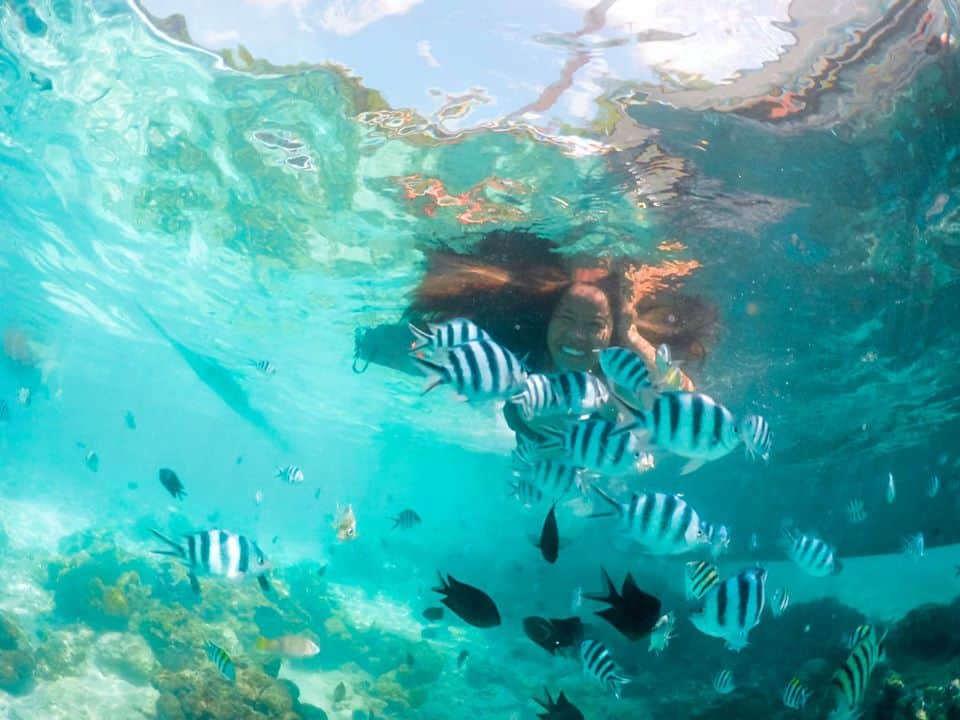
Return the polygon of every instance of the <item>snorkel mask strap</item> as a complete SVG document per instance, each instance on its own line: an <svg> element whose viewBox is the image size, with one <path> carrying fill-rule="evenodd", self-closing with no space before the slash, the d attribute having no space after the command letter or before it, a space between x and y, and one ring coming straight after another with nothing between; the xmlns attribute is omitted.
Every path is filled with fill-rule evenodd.
<svg viewBox="0 0 960 720"><path fill-rule="evenodd" d="M355 343L353 360L352 365L352 369L355 374L363 374L368 368L369 364L369 360L361 357L361 347L368 328L359 325L355 330Z"/></svg>

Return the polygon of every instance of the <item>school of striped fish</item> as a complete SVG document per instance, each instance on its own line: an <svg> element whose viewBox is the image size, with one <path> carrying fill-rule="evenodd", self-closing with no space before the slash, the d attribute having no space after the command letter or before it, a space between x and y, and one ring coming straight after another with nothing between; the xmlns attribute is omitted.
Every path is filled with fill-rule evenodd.
<svg viewBox="0 0 960 720"><path fill-rule="evenodd" d="M723 574L716 562L729 548L730 532L726 525L707 521L687 496L668 492L630 491L625 497L613 489L642 479L643 473L675 456L684 464L676 470L680 476L728 456L742 444L747 459L767 464L771 458L775 435L764 417L753 411L739 416L723 403L701 391L683 390L683 379L666 346L659 347L652 367L630 348L610 347L597 353L601 374L585 372L529 373L521 360L468 319L459 318L421 330L411 326L416 342L411 355L428 377L424 393L448 384L458 399L476 403L514 403L521 417L535 424L543 440L534 442L520 434L512 459L511 493L528 509L551 502L538 547L544 548L550 530L553 541L546 562L557 562L558 503L588 498L597 510L586 518L566 517L563 522L614 522L609 526L632 553L665 558L699 555L676 566L683 580L689 623L704 636L721 640L734 653L748 646L750 633L769 614L774 622L790 610L790 594L784 586L767 591L767 569L756 564ZM577 612L585 599L610 603L610 608L596 612L630 641L648 637L650 653L662 654L675 634L676 613L663 613L659 600L640 589L629 574L620 593L604 570L606 595L589 595L576 588L570 610ZM583 672L615 699L629 690L631 680L612 650L577 621L577 633L560 632L561 621L528 617L528 636L552 653L574 648ZM856 718L875 666L884 659L882 635L867 624L850 632L848 660L835 670L829 689L832 720ZM784 522L779 545L785 557L813 581L843 572L843 563L830 541ZM780 699L785 708L802 712L816 692L794 676L785 682ZM711 681L719 696L742 690L730 670L720 668ZM854 497L844 509L851 525L863 525L870 517L862 498ZM916 559L923 557L923 535L919 533L903 539L903 552ZM886 482L885 502L894 503L896 491L892 472ZM931 499L939 490L939 479L933 476L925 489ZM756 533L750 539L751 550L757 547Z"/></svg>

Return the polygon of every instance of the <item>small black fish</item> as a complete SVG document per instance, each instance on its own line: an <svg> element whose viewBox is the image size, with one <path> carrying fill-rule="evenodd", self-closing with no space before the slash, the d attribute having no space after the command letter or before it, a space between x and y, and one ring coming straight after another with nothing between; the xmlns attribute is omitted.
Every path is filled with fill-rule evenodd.
<svg viewBox="0 0 960 720"><path fill-rule="evenodd" d="M9 421L10 417L9 407L6 402L2 399L0 399L0 421Z"/></svg>
<svg viewBox="0 0 960 720"><path fill-rule="evenodd" d="M136 482L132 481L127 483L127 487L131 490L135 490L139 488L139 484Z"/></svg>
<svg viewBox="0 0 960 720"><path fill-rule="evenodd" d="M659 599L639 589L630 573L627 574L622 586L621 594L617 592L607 572L602 568L606 589L606 595L592 594L584 594L582 597L597 601L608 603L611 607L594 613L605 619L621 633L629 639L635 641L647 635L652 631L661 615L661 603Z"/></svg>
<svg viewBox="0 0 960 720"><path fill-rule="evenodd" d="M316 500L320 500L322 495L322 490L323 489L319 488L315 491L314 495L314 499Z"/></svg>
<svg viewBox="0 0 960 720"><path fill-rule="evenodd" d="M582 712L575 706L567 700L562 690L555 701L551 697L548 689L545 688L546 702L534 698L534 701L542 707L546 712L538 713L539 720L585 720Z"/></svg>
<svg viewBox="0 0 960 720"><path fill-rule="evenodd" d="M443 608L437 607L429 607L422 611L422 616L429 621L436 622L442 619L444 614Z"/></svg>
<svg viewBox="0 0 960 720"><path fill-rule="evenodd" d="M422 523L422 521L419 515L412 509L405 509L396 516L390 519L394 521L393 529L399 528L406 530L410 529Z"/></svg>
<svg viewBox="0 0 960 720"><path fill-rule="evenodd" d="M420 634L422 639L435 639L438 635L438 630L434 627L428 627L422 629Z"/></svg>
<svg viewBox="0 0 960 720"><path fill-rule="evenodd" d="M124 420L127 428L131 430L136 430L137 426L135 417L132 412L128 410L125 414Z"/></svg>
<svg viewBox="0 0 960 720"><path fill-rule="evenodd" d="M413 654L408 651L405 660L405 664L409 667L413 667L415 660Z"/></svg>
<svg viewBox="0 0 960 720"><path fill-rule="evenodd" d="M469 656L469 651L465 649L458 654L457 660L457 668L461 670Z"/></svg>
<svg viewBox="0 0 960 720"><path fill-rule="evenodd" d="M501 625L501 618L495 603L487 594L475 587L457 581L453 576L448 574L446 581L440 574L441 586L432 589L444 596L442 603L467 623L476 627L485 628Z"/></svg>
<svg viewBox="0 0 960 720"><path fill-rule="evenodd" d="M544 559L551 564L555 563L558 558L559 550L559 535L555 512L556 503L550 509L544 521L539 541L537 545Z"/></svg>
<svg viewBox="0 0 960 720"><path fill-rule="evenodd" d="M237 457L234 463L238 465L243 463L243 456L241 455L242 456L237 456Z"/></svg>
<svg viewBox="0 0 960 720"><path fill-rule="evenodd" d="M582 621L577 617L551 619L535 616L530 616L523 619L523 629L528 638L538 645L552 654L564 648L578 647L583 638L584 628Z"/></svg>
<svg viewBox="0 0 960 720"><path fill-rule="evenodd" d="M343 682L339 682L334 691L333 698L334 703L338 703L343 701L346 697L346 688Z"/></svg>
<svg viewBox="0 0 960 720"><path fill-rule="evenodd" d="M317 573L318 577L323 577L325 574L328 566L327 565L323 565L318 569Z"/></svg>
<svg viewBox="0 0 960 720"><path fill-rule="evenodd" d="M161 468L158 473L160 482L174 498L181 499L187 495L183 485L174 471L167 468Z"/></svg>

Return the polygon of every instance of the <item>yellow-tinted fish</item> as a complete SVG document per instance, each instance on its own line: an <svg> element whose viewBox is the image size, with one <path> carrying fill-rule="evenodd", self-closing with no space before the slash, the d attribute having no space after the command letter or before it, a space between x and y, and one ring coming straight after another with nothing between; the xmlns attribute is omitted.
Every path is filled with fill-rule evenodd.
<svg viewBox="0 0 960 720"><path fill-rule="evenodd" d="M312 657L320 652L319 646L309 638L299 635L285 635L275 638L260 637L256 641L255 646L258 650L278 654L290 658L299 658Z"/></svg>
<svg viewBox="0 0 960 720"><path fill-rule="evenodd" d="M336 529L338 538L341 542L353 539L357 537L356 522L356 518L352 509L352 505L348 504L345 508L341 508L338 504L337 517L333 527Z"/></svg>

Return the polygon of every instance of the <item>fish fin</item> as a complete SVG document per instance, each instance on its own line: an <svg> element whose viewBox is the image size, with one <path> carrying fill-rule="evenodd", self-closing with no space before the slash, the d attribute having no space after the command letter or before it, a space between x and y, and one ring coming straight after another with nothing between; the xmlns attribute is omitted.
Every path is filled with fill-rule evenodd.
<svg viewBox="0 0 960 720"><path fill-rule="evenodd" d="M615 606L621 598L614 585L605 568L601 567L602 576L605 587L605 596L598 593L583 593L582 596L584 599L588 599L600 602L605 602Z"/></svg>
<svg viewBox="0 0 960 720"><path fill-rule="evenodd" d="M256 649L262 651L269 651L271 648L271 641L263 636L259 636L256 640L254 644Z"/></svg>
<svg viewBox="0 0 960 720"><path fill-rule="evenodd" d="M257 581L260 587L265 594L271 591L271 585L268 578L265 574L257 575Z"/></svg>
<svg viewBox="0 0 960 720"><path fill-rule="evenodd" d="M191 588L195 594L200 595L201 593L200 585L197 577L195 573L191 572L188 575L188 577L190 582Z"/></svg>
<svg viewBox="0 0 960 720"><path fill-rule="evenodd" d="M151 529L151 532L162 541L168 544L173 550L154 550L153 552L157 554L173 556L182 558L186 558L186 551L181 544L165 536L155 529Z"/></svg>
<svg viewBox="0 0 960 720"><path fill-rule="evenodd" d="M705 464L706 460L702 458L692 458L684 465L680 472L680 475L687 475L699 469Z"/></svg>
<svg viewBox="0 0 960 720"><path fill-rule="evenodd" d="M623 686L631 682L631 679L618 674L612 674L609 680L613 694L618 700L621 699L621 695Z"/></svg>

